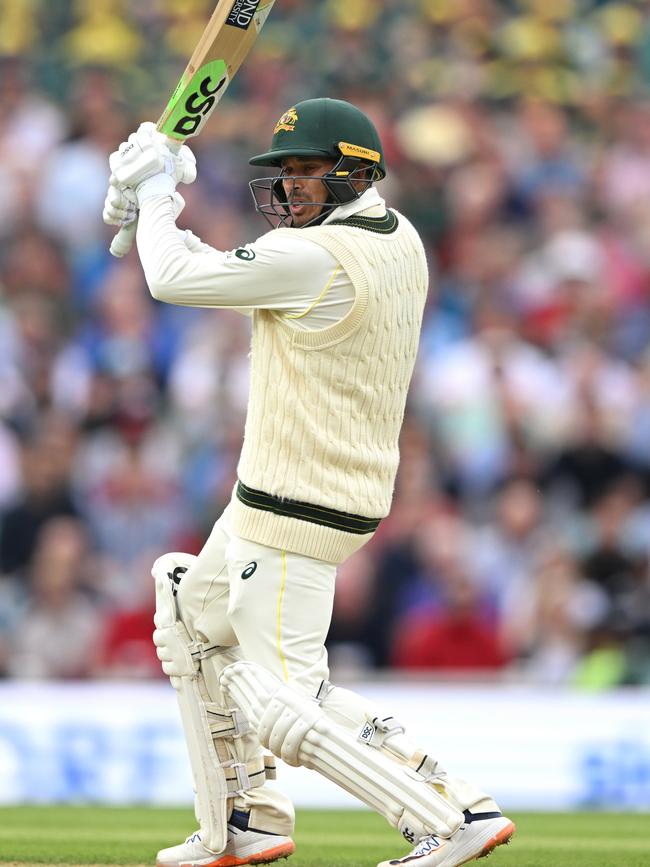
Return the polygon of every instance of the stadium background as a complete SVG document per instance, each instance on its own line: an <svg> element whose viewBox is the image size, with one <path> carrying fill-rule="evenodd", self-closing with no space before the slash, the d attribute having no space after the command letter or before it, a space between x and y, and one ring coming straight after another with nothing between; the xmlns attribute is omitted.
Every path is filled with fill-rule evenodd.
<svg viewBox="0 0 650 867"><path fill-rule="evenodd" d="M650 653L650 4L551 0L399 0L279 0L261 38L202 137L195 141L200 180L188 189L181 224L224 250L264 233L249 196L247 156L265 148L277 116L297 100L322 94L350 100L373 116L385 144L389 175L381 188L389 203L413 218L428 248L432 285L402 439L394 506L372 543L341 567L329 647L334 677L345 681L411 675L428 685L445 680L517 684L590 696L625 686L648 705ZM152 560L166 550L197 551L231 492L243 427L247 381L248 323L233 313L177 309L151 301L135 256L118 263L106 253L110 235L100 218L107 179L107 155L143 119L156 119L211 10L204 0L41 0L0 1L0 557L0 671L13 691L24 681L118 681L161 677L151 643ZM635 805L650 804L650 742L623 752L635 778Z"/></svg>

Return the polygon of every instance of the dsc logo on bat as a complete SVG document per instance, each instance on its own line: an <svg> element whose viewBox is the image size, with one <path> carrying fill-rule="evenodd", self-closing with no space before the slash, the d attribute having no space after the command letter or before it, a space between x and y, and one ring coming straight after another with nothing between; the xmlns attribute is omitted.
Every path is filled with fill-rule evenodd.
<svg viewBox="0 0 650 867"><path fill-rule="evenodd" d="M195 135L201 124L206 118L218 100L220 92L228 82L228 78L225 74L215 85L214 80L207 76L201 80L198 90L190 93L184 103L184 113L173 126L173 131L176 135L186 137Z"/></svg>

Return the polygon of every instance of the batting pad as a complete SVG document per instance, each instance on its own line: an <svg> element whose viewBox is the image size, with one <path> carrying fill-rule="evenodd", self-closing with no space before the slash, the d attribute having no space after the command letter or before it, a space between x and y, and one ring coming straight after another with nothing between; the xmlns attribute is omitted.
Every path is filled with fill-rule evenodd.
<svg viewBox="0 0 650 867"><path fill-rule="evenodd" d="M381 814L409 840L433 834L448 838L458 829L464 820L463 814L454 807L413 769L395 762L381 752L358 740L354 733L329 719L316 701L305 696L283 683L264 668L249 662L236 662L225 668L221 676L221 686L257 731L260 742L276 756L293 766L302 766L315 770L341 787Z"/></svg>
<svg viewBox="0 0 650 867"><path fill-rule="evenodd" d="M434 787L450 801L452 805L461 811L468 809L480 812L498 811L498 806L488 795L474 784L448 774L441 764L427 749L412 741L399 721L354 692L341 687L329 685L320 705L330 720L353 732L357 739L382 752L389 758L416 771L425 782Z"/></svg>
<svg viewBox="0 0 650 867"><path fill-rule="evenodd" d="M228 799L260 785L274 776L273 759L268 760L261 754L247 761L238 761L236 740L248 730L248 724L238 711L221 707L210 701L200 666L217 649L205 647L192 641L177 613L174 578L178 569L187 568L195 558L181 553L165 555L157 559L152 570L156 593L155 631L154 638L163 667L175 688L187 743L196 796L196 814L201 826L203 845L215 852L223 852L227 843L227 822L230 812Z"/></svg>

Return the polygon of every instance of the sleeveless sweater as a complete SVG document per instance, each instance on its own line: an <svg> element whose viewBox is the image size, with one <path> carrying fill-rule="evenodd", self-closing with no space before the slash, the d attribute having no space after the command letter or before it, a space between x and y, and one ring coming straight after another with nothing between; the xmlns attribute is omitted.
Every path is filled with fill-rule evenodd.
<svg viewBox="0 0 650 867"><path fill-rule="evenodd" d="M389 511L399 459L398 439L416 354L428 282L427 265L421 241L412 225L401 215L389 210L384 218L357 216L316 227L274 230L283 233L299 233L329 250L349 275L355 289L354 305L341 321L318 331L300 331L278 312L256 309L253 314L250 390L244 441L238 468L239 481L232 499L233 530L243 538L336 564L366 543Z"/></svg>

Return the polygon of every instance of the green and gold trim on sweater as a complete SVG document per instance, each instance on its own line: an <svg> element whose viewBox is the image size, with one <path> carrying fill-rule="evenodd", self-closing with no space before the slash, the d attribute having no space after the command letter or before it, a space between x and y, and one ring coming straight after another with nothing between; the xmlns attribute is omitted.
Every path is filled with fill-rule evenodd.
<svg viewBox="0 0 650 867"><path fill-rule="evenodd" d="M347 226L364 229L373 232L381 234L392 234L397 229L399 222L397 215L392 211L388 210L384 217L371 217L356 215L340 220L334 220L328 223L326 227L333 226Z"/></svg>
<svg viewBox="0 0 650 867"><path fill-rule="evenodd" d="M236 497L248 507L265 511L269 511L277 515L288 517L317 524L357 535L364 535L375 532L381 520L356 515L337 510L290 499L282 498L251 488L239 481L236 490Z"/></svg>

